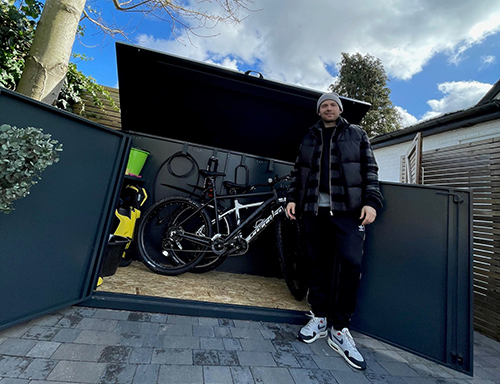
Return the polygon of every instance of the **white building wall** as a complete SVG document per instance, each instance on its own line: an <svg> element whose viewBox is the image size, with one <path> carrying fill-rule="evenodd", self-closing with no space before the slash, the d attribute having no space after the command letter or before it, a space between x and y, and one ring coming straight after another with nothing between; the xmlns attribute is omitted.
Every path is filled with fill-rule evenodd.
<svg viewBox="0 0 500 384"><path fill-rule="evenodd" d="M399 144L385 147L374 150L374 154L378 164L379 168L379 179L382 181L400 182L400 157L405 154L409 147L412 141L410 141Z"/></svg>
<svg viewBox="0 0 500 384"><path fill-rule="evenodd" d="M437 134L423 138L423 152L427 151L451 146L500 137L500 121L496 120L470 127L453 130ZM390 146L375 149L374 153L379 166L379 178L381 181L400 182L400 157L406 153L412 142L413 138L406 142Z"/></svg>

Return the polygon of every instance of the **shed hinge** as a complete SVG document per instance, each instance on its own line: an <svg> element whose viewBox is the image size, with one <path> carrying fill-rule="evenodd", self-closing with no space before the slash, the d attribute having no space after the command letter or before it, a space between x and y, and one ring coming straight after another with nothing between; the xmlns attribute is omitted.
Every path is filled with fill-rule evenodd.
<svg viewBox="0 0 500 384"><path fill-rule="evenodd" d="M457 361L458 364L463 365L463 357L460 355L456 353L451 353L452 358Z"/></svg>
<svg viewBox="0 0 500 384"><path fill-rule="evenodd" d="M453 196L453 202L458 204L463 203L464 200L461 198L459 194L451 192L435 192L438 194L442 195Z"/></svg>

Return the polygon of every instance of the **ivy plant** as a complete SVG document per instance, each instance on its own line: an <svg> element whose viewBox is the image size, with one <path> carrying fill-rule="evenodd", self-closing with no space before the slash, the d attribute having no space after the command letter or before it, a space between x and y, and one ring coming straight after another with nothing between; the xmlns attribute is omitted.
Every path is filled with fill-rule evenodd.
<svg viewBox="0 0 500 384"><path fill-rule="evenodd" d="M41 179L40 174L49 166L59 161L58 152L62 151L62 144L52 138L50 134L44 133L42 129L33 127L21 128L5 124L0 126L0 212L8 213L14 210L13 205L14 201L27 196L30 192L30 188L34 185Z"/></svg>
<svg viewBox="0 0 500 384"><path fill-rule="evenodd" d="M72 111L72 107L76 104L81 103L83 104L82 112L86 106L82 102L81 94L86 91L92 98L93 104L103 109L104 105L102 98L106 99L114 109L118 109L117 105L108 92L90 76L86 76L82 72L78 70L76 63L70 62L68 67L68 71L55 106L61 109ZM72 54L73 59L79 59L85 61L92 60L81 54Z"/></svg>
<svg viewBox="0 0 500 384"><path fill-rule="evenodd" d="M15 1L11 0L7 1L0 1L0 85L6 88L14 90L21 77L25 61L25 57L28 52L35 33L36 24L36 20L41 13L42 4L40 1L28 0L21 2L19 7L15 7Z"/></svg>

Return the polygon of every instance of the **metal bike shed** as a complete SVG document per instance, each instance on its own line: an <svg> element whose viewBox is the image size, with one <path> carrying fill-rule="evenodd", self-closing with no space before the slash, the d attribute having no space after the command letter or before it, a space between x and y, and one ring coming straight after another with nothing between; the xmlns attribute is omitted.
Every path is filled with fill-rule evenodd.
<svg viewBox="0 0 500 384"><path fill-rule="evenodd" d="M124 126L130 133L113 131L5 90L0 90L0 122L18 126L37 126L65 145L59 162L47 169L28 197L16 202L14 213L0 217L1 259L0 279L1 297L0 328L4 328L73 304L126 309L300 323L304 314L289 311L93 292L124 173L128 152L132 144L151 142L150 148L161 153L164 144L174 151L185 148L186 138L174 137L172 129L164 128L165 116L177 110L155 109L140 103L138 111L148 118L127 120L134 113L127 102L123 110ZM359 302L353 325L360 331L466 373L472 374L472 320L471 197L469 191L386 183L381 184L386 203L376 223L368 229L368 237ZM222 95L225 83L247 96L242 106L234 102L231 108L256 111L249 119L267 121L272 112L295 111L300 115L310 107L314 109L317 93L278 84L265 80L195 63L191 78L201 82L203 70L215 71L213 83ZM316 119L314 115L297 119L296 132L288 126L289 142L281 143L283 135L262 128L251 141L247 131L231 131L231 139L224 142L227 132L217 139L221 146L210 146L208 141L198 144L206 153L200 155L200 161L216 147L221 158L231 152L229 169L240 163L244 153L257 166L280 171L288 167L302 131ZM120 48L127 50L150 69L142 74L156 80L155 88L163 93L150 95L157 107L170 97L168 84L158 85L161 74L166 74L164 55L124 45ZM183 121L180 131L189 132L189 116L170 116L171 126ZM174 109L193 99L187 90L175 95ZM145 80L133 78L131 92L138 99L147 99L137 89ZM157 126L156 132L132 132L139 122L146 127ZM265 96L252 108L251 93ZM160 162L155 170L145 170L144 177L150 172L157 175L162 166ZM244 147L233 148L232 143L239 138ZM161 62L157 67L151 62L161 56ZM274 151L280 155L272 158L267 151ZM162 138L156 134L162 130L166 132ZM226 82L225 78L232 76L234 81ZM140 55L144 51L151 61ZM225 98L222 108L231 100ZM267 106L264 100L277 107ZM120 87L125 86L120 76Z"/></svg>

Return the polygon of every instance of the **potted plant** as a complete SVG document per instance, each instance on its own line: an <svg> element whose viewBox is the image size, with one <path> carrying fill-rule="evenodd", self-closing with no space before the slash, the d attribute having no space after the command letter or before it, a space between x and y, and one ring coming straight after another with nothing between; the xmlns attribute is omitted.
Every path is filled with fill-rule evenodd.
<svg viewBox="0 0 500 384"><path fill-rule="evenodd" d="M42 129L33 127L21 128L5 124L0 126L0 212L8 213L15 209L13 207L13 202L28 195L31 187L41 179L40 175L46 168L59 160L58 156L58 152L62 151L62 144L52 138L50 134L44 133Z"/></svg>

